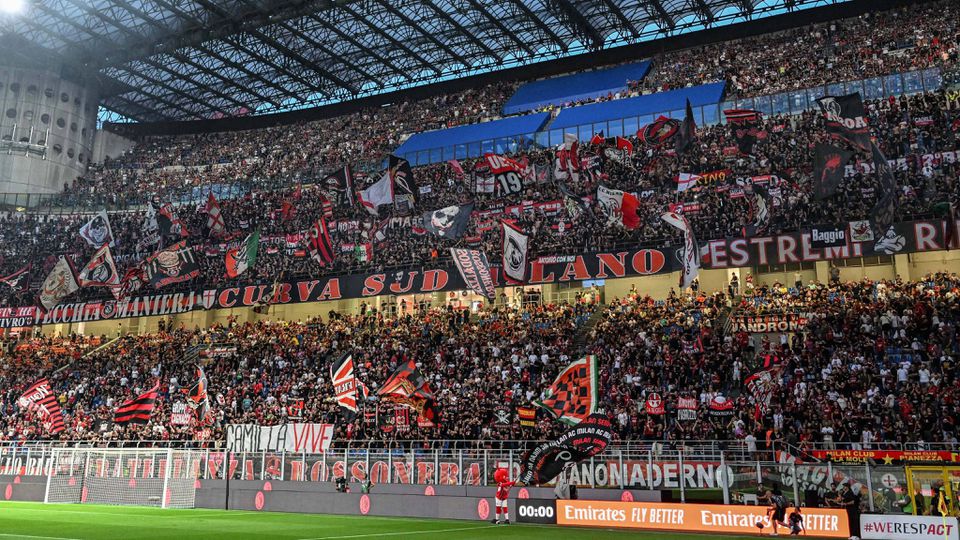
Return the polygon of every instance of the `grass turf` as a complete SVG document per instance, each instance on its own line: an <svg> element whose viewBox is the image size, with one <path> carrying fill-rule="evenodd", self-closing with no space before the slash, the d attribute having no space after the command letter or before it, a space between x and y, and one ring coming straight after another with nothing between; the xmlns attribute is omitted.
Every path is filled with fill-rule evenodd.
<svg viewBox="0 0 960 540"><path fill-rule="evenodd" d="M543 539L555 540L586 539L616 540L630 538L677 540L717 540L718 535L703 535L651 532L645 533L615 530L561 528L554 526L516 524L499 526L478 521L467 521L304 514L210 510L165 510L152 508L85 505L46 505L39 503L2 502L0 506L0 540L19 538L26 540L201 539L284 539L297 540L403 538L440 538L446 540ZM749 537L722 537L730 540Z"/></svg>

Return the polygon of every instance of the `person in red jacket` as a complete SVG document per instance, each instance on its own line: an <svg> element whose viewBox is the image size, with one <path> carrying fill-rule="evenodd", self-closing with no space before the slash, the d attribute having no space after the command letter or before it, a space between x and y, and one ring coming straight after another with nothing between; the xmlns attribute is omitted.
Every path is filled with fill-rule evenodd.
<svg viewBox="0 0 960 540"><path fill-rule="evenodd" d="M503 515L505 525L510 523L508 508L508 500L510 488L514 486L516 482L508 480L508 473L506 469L499 468L494 472L494 479L497 484L497 489L495 497L496 513L496 518L492 523L501 524L501 512Z"/></svg>

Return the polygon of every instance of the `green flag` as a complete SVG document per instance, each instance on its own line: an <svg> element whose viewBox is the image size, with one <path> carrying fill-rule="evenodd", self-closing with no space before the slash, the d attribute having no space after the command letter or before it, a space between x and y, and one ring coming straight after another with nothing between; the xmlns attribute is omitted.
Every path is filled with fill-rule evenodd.
<svg viewBox="0 0 960 540"><path fill-rule="evenodd" d="M255 266L258 253L260 232L259 228L248 236L241 245L228 249L225 257L226 275L231 278L234 278L242 274L249 268Z"/></svg>

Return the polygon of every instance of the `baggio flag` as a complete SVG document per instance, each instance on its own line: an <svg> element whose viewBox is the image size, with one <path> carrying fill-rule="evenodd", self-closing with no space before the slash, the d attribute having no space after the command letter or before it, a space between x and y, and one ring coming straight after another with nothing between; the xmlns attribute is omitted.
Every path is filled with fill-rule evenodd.
<svg viewBox="0 0 960 540"><path fill-rule="evenodd" d="M355 206L354 180L350 166L347 165L322 180L322 189L334 206L346 208Z"/></svg>
<svg viewBox="0 0 960 540"><path fill-rule="evenodd" d="M592 415L556 439L539 445L524 455L521 461L521 469L518 481L526 485L541 485L549 482L558 476L568 464L581 462L603 452L609 444L613 436L611 420L602 411Z"/></svg>
<svg viewBox="0 0 960 540"><path fill-rule="evenodd" d="M677 134L676 145L675 150L679 153L683 153L691 146L696 139L696 126L690 101L687 98L685 116Z"/></svg>
<svg viewBox="0 0 960 540"><path fill-rule="evenodd" d="M870 143L869 126L859 91L845 96L827 96L817 100L819 106L824 117L826 132L836 137L844 139L857 148L864 151L870 151Z"/></svg>
<svg viewBox="0 0 960 540"><path fill-rule="evenodd" d="M115 242L108 216L105 210L101 210L89 221L81 227L79 234L88 244L94 247L98 247L107 244L113 248Z"/></svg>
<svg viewBox="0 0 960 540"><path fill-rule="evenodd" d="M501 222L502 234L502 266L504 275L511 280L515 282L521 283L525 282L527 277L529 237L512 225L504 221Z"/></svg>
<svg viewBox="0 0 960 540"><path fill-rule="evenodd" d="M335 255L325 219L321 216L311 227L306 234L306 242L310 256L322 266L331 265L335 259Z"/></svg>
<svg viewBox="0 0 960 540"><path fill-rule="evenodd" d="M450 252L460 274L469 289L491 300L495 299L495 286L492 278L489 264L485 254L476 250L457 248L450 248Z"/></svg>
<svg viewBox="0 0 960 540"><path fill-rule="evenodd" d="M108 245L104 244L93 256L80 272L78 278L78 282L81 287L100 286L115 288L119 289L120 280L115 263ZM115 294L120 294L118 289Z"/></svg>
<svg viewBox="0 0 960 540"><path fill-rule="evenodd" d="M151 389L133 399L127 401L121 404L115 413L114 422L121 425L129 424L144 424L148 423L155 407L159 392L159 381Z"/></svg>
<svg viewBox="0 0 960 540"><path fill-rule="evenodd" d="M188 236L188 232L186 227L178 216L171 203L165 203L156 214L157 223L160 236L164 238L171 236L178 236L183 238Z"/></svg>
<svg viewBox="0 0 960 540"><path fill-rule="evenodd" d="M511 195L521 192L524 188L524 177L526 173L526 167L520 163L507 157L487 152L484 156L494 180L495 188L501 196Z"/></svg>
<svg viewBox="0 0 960 540"><path fill-rule="evenodd" d="M758 184L752 184L753 198L751 203L754 219L752 223L744 227L742 232L744 237L753 237L766 231L770 224L772 207L772 202L770 194L767 188Z"/></svg>
<svg viewBox="0 0 960 540"><path fill-rule="evenodd" d="M677 252L680 256L683 268L680 278L680 286L681 290L686 289L698 275L700 263L700 252L695 239L693 231L684 215L673 212L663 213L660 219L684 233L684 247L682 252Z"/></svg>
<svg viewBox="0 0 960 540"><path fill-rule="evenodd" d="M330 367L331 381L335 391L337 403L351 413L350 416L354 416L358 411L358 392L362 399L368 398L368 388L355 376L353 359L351 354L345 354L338 362Z"/></svg>
<svg viewBox="0 0 960 540"><path fill-rule="evenodd" d="M883 237L887 234L895 220L898 203L896 180L889 163L877 145L871 143L872 156L878 182L878 198L871 212L870 219L876 237L883 243Z"/></svg>
<svg viewBox="0 0 960 540"><path fill-rule="evenodd" d="M146 280L155 288L160 288L167 285L188 281L198 276L200 272L199 266L195 259L193 250L187 245L186 241L180 241L147 257L144 263L144 271Z"/></svg>
<svg viewBox="0 0 960 540"><path fill-rule="evenodd" d="M816 200L822 200L835 194L838 187L844 176L845 166L852 156L854 152L847 151L826 143L819 143L815 146L813 169L813 178L814 184L813 195Z"/></svg>
<svg viewBox="0 0 960 540"><path fill-rule="evenodd" d="M395 203L399 203L402 201L407 201L411 209L417 205L419 194L419 188L415 183L410 163L405 159L390 154L388 161L388 172L391 176L395 195Z"/></svg>
<svg viewBox="0 0 960 540"><path fill-rule="evenodd" d="M438 419L435 401L435 394L429 383L416 366L414 360L410 359L399 366L383 385L378 394L384 402L393 403L406 406L417 410L422 418L436 424Z"/></svg>
<svg viewBox="0 0 960 540"><path fill-rule="evenodd" d="M44 309L49 310L59 304L63 299L79 289L80 287L73 265L66 257L62 256L58 261L42 284L38 296L38 301Z"/></svg>
<svg viewBox="0 0 960 540"><path fill-rule="evenodd" d="M544 409L551 417L569 425L577 425L597 410L598 397L598 377L597 360L594 355L588 355L575 361L562 370L551 385L545 392L544 398L532 403Z"/></svg>
<svg viewBox="0 0 960 540"><path fill-rule="evenodd" d="M24 285L32 265L28 265L6 276L0 277L0 283L7 285L15 291L19 291L24 289Z"/></svg>
<svg viewBox="0 0 960 540"><path fill-rule="evenodd" d="M639 200L633 195L620 190L609 189L604 186L600 185L597 192L597 199L608 219L608 224L621 224L625 229L632 230L639 226L640 220L637 214L637 210L639 206Z"/></svg>
<svg viewBox="0 0 960 540"><path fill-rule="evenodd" d="M422 214L423 226L426 230L438 236L449 239L458 239L468 227L473 207L473 203L462 206L450 206L433 211L427 211Z"/></svg>
<svg viewBox="0 0 960 540"><path fill-rule="evenodd" d="M65 430L65 426L61 409L57 400L47 379L41 379L35 383L25 392L20 397L17 403L21 408L38 413L41 419L47 423L49 431L55 434Z"/></svg>
<svg viewBox="0 0 960 540"><path fill-rule="evenodd" d="M226 275L230 278L234 278L242 274L249 268L255 266L257 258L259 245L260 232L259 228L245 238L243 243L227 250L225 257L225 261Z"/></svg>
<svg viewBox="0 0 960 540"><path fill-rule="evenodd" d="M361 206L373 215L379 216L378 207L394 203L394 186L392 176L389 169L383 175L376 183L359 192L359 202Z"/></svg>

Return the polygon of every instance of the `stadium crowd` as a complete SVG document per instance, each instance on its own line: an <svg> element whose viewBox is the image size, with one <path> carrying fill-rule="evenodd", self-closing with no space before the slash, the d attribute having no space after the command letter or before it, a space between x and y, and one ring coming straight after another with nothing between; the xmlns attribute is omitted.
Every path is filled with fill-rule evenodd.
<svg viewBox="0 0 960 540"><path fill-rule="evenodd" d="M320 184L271 189L259 189L219 200L226 235L210 236L203 199L176 208L189 234L188 240L203 270L199 279L206 284L225 284L223 252L258 227L261 232L261 247L256 266L239 281L272 280L281 275L303 276L431 264L445 260L447 246L465 245L496 254L500 245L498 218L508 217L533 238L531 256L597 250L627 244L679 242L676 231L660 222L659 215L681 202L699 240L737 236L755 219L754 201L740 189L754 177L766 177L773 205L764 232L771 233L798 230L811 224L836 224L868 217L877 196L877 177L868 171L870 156L858 153L836 195L823 201L812 200L812 156L815 143L827 140L820 115L810 112L795 116L766 118L751 157L729 152L735 142L728 126L716 125L701 128L693 148L679 156L670 146L645 146L634 137L635 152L629 153L586 141L580 143L581 172L561 182L586 202L584 212L572 212L557 184L553 149L529 150L513 157L528 165L523 190L513 194L475 192L489 172L483 160L462 160L463 176L449 163L413 168L421 199L412 213L382 206L376 218L358 206L328 208L336 261L322 267L305 255L302 235L325 210L326 200ZM876 140L888 159L901 160L895 168L898 187L898 218L930 217L937 206L957 199L959 113L944 108L945 96L940 92L866 102ZM80 268L95 250L77 234L91 214L30 213L0 215L0 275L5 276L29 265L29 288L1 287L3 305L26 305L60 254L68 254ZM156 244L148 243L145 211L142 207L108 214L117 243L112 251L121 275L156 250ZM474 217L461 239L441 239L424 231L420 213L441 207L474 203ZM638 194L640 226L631 231L611 222L596 197L599 185ZM678 193L675 178L682 172L703 174L726 170L725 179ZM84 289L75 298L105 297L105 289ZM357 174L358 189L380 178ZM358 256L357 245L370 247Z"/></svg>
<svg viewBox="0 0 960 540"><path fill-rule="evenodd" d="M38 419L14 404L22 391L42 375L48 377L66 414L68 429L62 439L129 440L191 439L194 428L170 426L170 404L195 382L194 363L184 352L199 344L215 417L204 438L221 440L227 423L273 424L286 420L288 398L304 399L303 419L336 423L338 439L468 440L494 441L530 438L519 425L497 425L494 410L504 405L513 410L538 398L564 366L584 353L598 356L601 405L613 419L618 440L740 440L763 451L776 442L809 449L814 443L855 442L867 448L878 442L957 441L956 395L960 387L955 368L960 350L960 275L939 273L915 282L869 280L828 285L814 282L796 288L778 284L746 288L743 295L690 293L656 301L633 292L602 307L589 303L489 307L475 314L451 308L411 309L396 315L370 310L354 315L333 315L326 321L233 324L205 329L179 328L148 335L128 336L85 357L81 353L94 345L88 337L42 338L17 343L0 362L0 440L49 439ZM371 397L400 362L413 358L436 392L440 417L439 427L422 428L412 421L409 431L385 433L366 413L350 420L337 406L329 379L329 365L345 353L352 353L361 380L371 388ZM807 324L792 334L754 334L723 330L726 318L761 313L806 313ZM161 385L161 401L149 425L120 428L110 422L116 406L158 381ZM743 380L764 369L773 374L768 407L762 408ZM699 405L694 420L678 421L675 408L679 397L695 398ZM563 429L541 413L535 433L544 438ZM666 405L665 415L645 414L645 402L655 392ZM714 414L712 405L720 395L735 403L731 413ZM387 406L372 396L363 408L367 413ZM65 355L74 361L60 371Z"/></svg>

